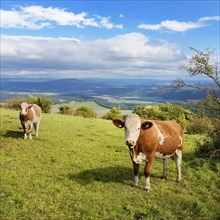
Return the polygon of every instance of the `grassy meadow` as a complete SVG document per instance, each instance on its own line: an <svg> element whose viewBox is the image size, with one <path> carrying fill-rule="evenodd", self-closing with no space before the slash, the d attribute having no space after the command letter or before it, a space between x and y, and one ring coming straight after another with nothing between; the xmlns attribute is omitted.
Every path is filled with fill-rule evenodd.
<svg viewBox="0 0 220 220"><path fill-rule="evenodd" d="M6 220L11 219L56 219L60 220L97 219L115 219L119 220L132 219L220 219L220 161L210 161L194 157L195 142L202 137L195 135L185 135L185 151L182 169L183 179L181 183L175 183L176 173L174 161L169 160L169 172L168 180L161 180L162 166L162 161L158 159L154 162L151 179L151 191L148 193L143 190L144 185L143 164L141 168L141 177L139 186L135 189L130 186L133 176L132 165L127 147L124 144L124 131L115 127L112 122L99 119L86 119L79 117L51 114L44 114L42 120L37 139L33 134L33 140L24 140L18 115L18 111L1 109L1 154L0 158L1 170L0 197L1 202L0 209L0 219Z"/></svg>

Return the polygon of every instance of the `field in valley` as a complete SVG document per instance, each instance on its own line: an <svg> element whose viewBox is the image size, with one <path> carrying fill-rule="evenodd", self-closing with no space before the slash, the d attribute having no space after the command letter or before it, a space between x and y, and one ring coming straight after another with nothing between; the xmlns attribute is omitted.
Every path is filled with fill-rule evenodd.
<svg viewBox="0 0 220 220"><path fill-rule="evenodd" d="M72 100L66 103L58 104L53 105L52 112L54 113L58 113L59 111L59 106L65 105L69 105L70 106L74 109L78 109L77 108L82 106L87 107L93 110L97 113L98 117L101 118L108 112L112 109L108 108L107 108L100 105L94 101L78 101ZM122 114L122 115L126 115L132 112L132 110L121 110ZM117 105L115 106L119 106L121 105Z"/></svg>
<svg viewBox="0 0 220 220"><path fill-rule="evenodd" d="M210 161L198 158L194 155L196 143L202 137L195 135L185 135L185 151L182 168L183 176L183 181L179 184L175 182L176 173L174 160L169 161L169 173L168 180L161 180L162 166L161 160L156 160L153 166L151 180L151 190L149 194L143 190L144 182L143 169L144 165L141 166L141 177L139 186L132 189L130 185L133 176L131 163L128 149L124 144L124 130L116 128L110 120L92 119L54 114L44 114L37 139L33 134L33 140L24 140L18 115L18 111L1 109L1 155L0 159L1 169L1 179L0 192L1 198L0 219L118 219L220 219L220 213L219 205L220 199L220 161Z"/></svg>

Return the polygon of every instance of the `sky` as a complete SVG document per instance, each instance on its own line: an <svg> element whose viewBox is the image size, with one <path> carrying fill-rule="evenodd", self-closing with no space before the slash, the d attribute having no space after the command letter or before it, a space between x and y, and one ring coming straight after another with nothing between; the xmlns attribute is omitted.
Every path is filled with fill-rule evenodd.
<svg viewBox="0 0 220 220"><path fill-rule="evenodd" d="M192 1L188 0L182 1L178 0L164 1L137 1L115 0L110 1L100 0L95 1L89 0L74 1L70 0L55 1L51 0L43 1L1 0L1 77L13 77L20 78L24 77L41 78L86 78L90 77L101 78L136 78L173 79L180 76L185 77L189 76L180 67L188 62L193 53L188 47L193 47L202 51L207 49L214 50L213 57L213 62L219 61L220 45L220 1L204 0Z"/></svg>

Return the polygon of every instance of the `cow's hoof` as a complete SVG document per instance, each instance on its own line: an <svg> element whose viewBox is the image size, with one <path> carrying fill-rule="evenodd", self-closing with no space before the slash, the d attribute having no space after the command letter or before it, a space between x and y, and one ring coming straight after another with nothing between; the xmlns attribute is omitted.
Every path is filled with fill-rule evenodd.
<svg viewBox="0 0 220 220"><path fill-rule="evenodd" d="M146 188L143 189L147 192L150 192L150 189Z"/></svg>
<svg viewBox="0 0 220 220"><path fill-rule="evenodd" d="M145 184L144 190L148 192L150 191L150 186L146 185Z"/></svg>

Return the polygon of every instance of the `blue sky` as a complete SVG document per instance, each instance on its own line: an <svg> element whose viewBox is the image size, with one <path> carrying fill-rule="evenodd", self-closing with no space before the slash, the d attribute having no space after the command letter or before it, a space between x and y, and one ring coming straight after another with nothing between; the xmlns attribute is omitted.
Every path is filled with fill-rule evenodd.
<svg viewBox="0 0 220 220"><path fill-rule="evenodd" d="M215 50L213 59L213 63L219 59L220 43L219 45L220 1L173 1L127 1L123 0L105 1L51 1L3 1L1 3L1 76L17 77L57 77L78 78L83 77L122 78L126 77L137 78L149 78L172 79L184 73L178 67L187 62L187 58L192 55L189 45L203 51L208 47Z"/></svg>

